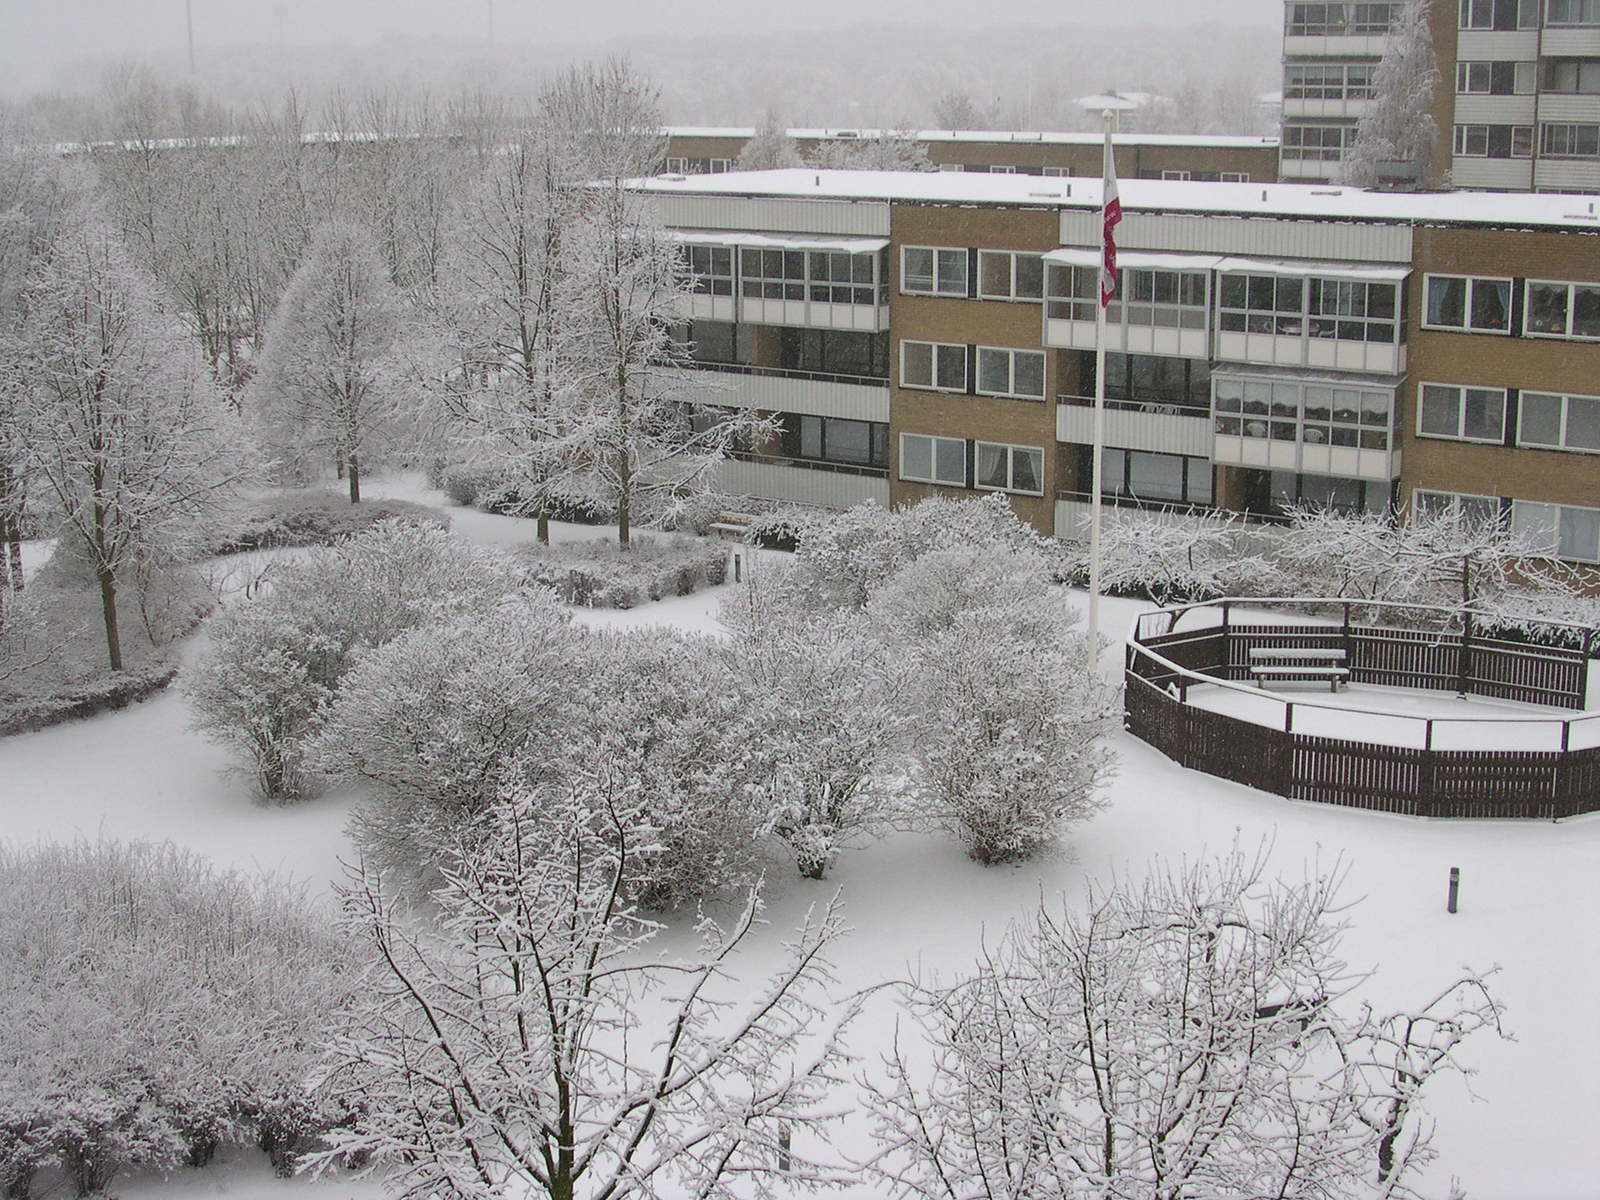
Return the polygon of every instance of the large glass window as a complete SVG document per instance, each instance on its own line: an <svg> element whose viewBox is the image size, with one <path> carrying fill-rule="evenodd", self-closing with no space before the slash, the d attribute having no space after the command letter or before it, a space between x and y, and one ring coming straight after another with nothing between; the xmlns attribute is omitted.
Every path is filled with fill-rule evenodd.
<svg viewBox="0 0 1600 1200"><path fill-rule="evenodd" d="M1579 339L1600 339L1600 284L1546 282L1529 280L1526 286L1526 300L1524 318L1524 331L1527 335Z"/></svg>
<svg viewBox="0 0 1600 1200"><path fill-rule="evenodd" d="M1393 397L1389 391L1338 386L1328 383L1218 377L1215 389L1215 430L1220 435L1376 450L1389 449L1393 419Z"/></svg>
<svg viewBox="0 0 1600 1200"><path fill-rule="evenodd" d="M948 391L965 391L967 386L967 346L958 344L901 341L901 387L924 388Z"/></svg>
<svg viewBox="0 0 1600 1200"><path fill-rule="evenodd" d="M691 276L693 292L704 295L733 296L733 250L729 247L690 244L684 248Z"/></svg>
<svg viewBox="0 0 1600 1200"><path fill-rule="evenodd" d="M1600 397L1544 393L1524 391L1520 396L1518 408L1518 441L1519 445L1588 452L1600 452Z"/></svg>
<svg viewBox="0 0 1600 1200"><path fill-rule="evenodd" d="M1327 123L1323 124L1287 124L1282 130L1282 154L1287 158L1314 161L1339 161L1347 146L1354 142L1356 125Z"/></svg>
<svg viewBox="0 0 1600 1200"><path fill-rule="evenodd" d="M1548 0L1547 23L1552 26L1600 26L1600 0Z"/></svg>
<svg viewBox="0 0 1600 1200"><path fill-rule="evenodd" d="M783 369L875 379L888 379L888 334L790 327L780 327L780 363Z"/></svg>
<svg viewBox="0 0 1600 1200"><path fill-rule="evenodd" d="M1291 36L1381 36L1387 33L1392 23L1404 7L1403 3L1290 3L1287 7L1287 33Z"/></svg>
<svg viewBox="0 0 1600 1200"><path fill-rule="evenodd" d="M1271 510L1281 512L1292 506L1311 507L1338 512L1361 513L1384 513L1390 508L1390 485L1375 481L1289 472L1275 470L1270 473Z"/></svg>
<svg viewBox="0 0 1600 1200"><path fill-rule="evenodd" d="M1533 127L1528 125L1476 124L1459 124L1454 127L1454 155L1462 157L1514 158L1532 157Z"/></svg>
<svg viewBox="0 0 1600 1200"><path fill-rule="evenodd" d="M752 356L752 337L749 325L707 320L693 320L673 325L671 332L673 339L685 345L691 358L697 362L731 364L750 364Z"/></svg>
<svg viewBox="0 0 1600 1200"><path fill-rule="evenodd" d="M1502 519L1500 501L1494 497L1417 489L1413 493L1413 505L1416 512L1423 517L1448 516L1459 524L1489 525Z"/></svg>
<svg viewBox="0 0 1600 1200"><path fill-rule="evenodd" d="M1506 399L1505 389L1480 388L1457 385L1422 383L1419 388L1417 434L1421 436L1498 443L1504 442Z"/></svg>
<svg viewBox="0 0 1600 1200"><path fill-rule="evenodd" d="M1311 337L1393 344L1396 339L1396 287L1395 283L1313 279L1309 281L1311 319L1309 327Z"/></svg>
<svg viewBox="0 0 1600 1200"><path fill-rule="evenodd" d="M1459 0L1459 29L1511 31L1518 29L1538 28L1540 0Z"/></svg>
<svg viewBox="0 0 1600 1200"><path fill-rule="evenodd" d="M1285 83L1284 98L1290 100L1365 100L1373 97L1373 80L1376 64L1370 63L1338 63L1286 64L1285 69Z"/></svg>
<svg viewBox="0 0 1600 1200"><path fill-rule="evenodd" d="M1043 495L1043 453L1042 448L978 442L976 446L975 486L981 489L1010 491L1036 495Z"/></svg>
<svg viewBox="0 0 1600 1200"><path fill-rule="evenodd" d="M1043 264L1041 254L986 251L979 251L979 297L989 299L1018 300L1040 300L1043 293Z"/></svg>
<svg viewBox="0 0 1600 1200"><path fill-rule="evenodd" d="M976 390L980 394L1038 400L1043 400L1045 393L1045 357L1042 352L978 346Z"/></svg>
<svg viewBox="0 0 1600 1200"><path fill-rule="evenodd" d="M1600 59L1552 59L1546 61L1546 75L1545 90L1553 93L1570 94L1600 94Z"/></svg>
<svg viewBox="0 0 1600 1200"><path fill-rule="evenodd" d="M785 457L874 468L886 468L888 464L888 425L881 423L798 414L784 414L782 421L781 448Z"/></svg>
<svg viewBox="0 0 1600 1200"><path fill-rule="evenodd" d="M1103 453L1103 494L1109 497L1121 497L1153 502L1174 502L1196 504L1211 504L1213 495L1213 468L1210 460L1198 457L1107 448Z"/></svg>
<svg viewBox="0 0 1600 1200"><path fill-rule="evenodd" d="M808 270L810 299L815 302L868 305L874 303L874 272L875 256L867 253L808 251Z"/></svg>
<svg viewBox="0 0 1600 1200"><path fill-rule="evenodd" d="M798 250L757 249L741 249L740 262L743 296L756 299L801 301L805 299L806 267L806 252Z"/></svg>
<svg viewBox="0 0 1600 1200"><path fill-rule="evenodd" d="M1600 562L1600 509L1517 500L1512 501L1512 529L1524 538L1533 552L1553 555L1560 558L1586 562Z"/></svg>
<svg viewBox="0 0 1600 1200"><path fill-rule="evenodd" d="M1535 90L1537 63L1531 60L1523 61L1492 61L1458 62L1456 88L1458 94L1490 94L1495 95L1532 94Z"/></svg>
<svg viewBox="0 0 1600 1200"><path fill-rule="evenodd" d="M1055 319L1093 322L1097 319L1099 268L1050 264L1047 272L1046 310L1048 318Z"/></svg>
<svg viewBox="0 0 1600 1200"><path fill-rule="evenodd" d="M1107 399L1200 410L1202 415L1209 410L1211 399L1211 370L1208 360L1108 352L1106 356L1106 393ZM1092 390L1094 353L1084 351L1080 358L1080 378L1088 380Z"/></svg>
<svg viewBox="0 0 1600 1200"><path fill-rule="evenodd" d="M902 292L958 297L968 297L968 252L964 249L907 246L902 248L902 258L900 287Z"/></svg>
<svg viewBox="0 0 1600 1200"><path fill-rule="evenodd" d="M902 432L900 437L899 475L903 480L966 487L966 444L965 440Z"/></svg>
<svg viewBox="0 0 1600 1200"><path fill-rule="evenodd" d="M1541 126L1541 154L1548 157L1581 158L1592 158L1600 156L1600 124L1576 123L1547 123Z"/></svg>
<svg viewBox="0 0 1600 1200"><path fill-rule="evenodd" d="M1106 310L1109 323L1121 322L1125 311L1128 324L1172 328L1205 329L1207 320L1205 273L1138 269L1123 270L1116 297Z"/></svg>
<svg viewBox="0 0 1600 1200"><path fill-rule="evenodd" d="M1477 332L1510 333L1511 280L1501 279L1434 275L1427 278L1424 323L1427 327Z"/></svg>
<svg viewBox="0 0 1600 1200"><path fill-rule="evenodd" d="M1223 331L1284 335L1299 335L1303 330L1306 282L1303 278L1256 275L1225 274L1220 277L1219 326Z"/></svg>

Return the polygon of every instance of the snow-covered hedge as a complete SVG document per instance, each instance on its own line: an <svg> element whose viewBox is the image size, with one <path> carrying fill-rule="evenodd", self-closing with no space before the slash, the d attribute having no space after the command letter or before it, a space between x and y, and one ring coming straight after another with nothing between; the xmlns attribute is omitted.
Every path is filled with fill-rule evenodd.
<svg viewBox="0 0 1600 1200"><path fill-rule="evenodd" d="M57 724L123 708L148 698L169 686L179 672L175 663L163 662L139 668L106 674L67 685L48 694L23 696L10 700L0 700L0 737L42 729Z"/></svg>
<svg viewBox="0 0 1600 1200"><path fill-rule="evenodd" d="M291 492L255 501L244 507L233 525L223 531L208 549L210 554L221 555L270 548L328 545L341 539L368 531L382 521L391 520L448 528L448 518L435 509L404 500L367 500L355 506L339 492Z"/></svg>
<svg viewBox="0 0 1600 1200"><path fill-rule="evenodd" d="M585 607L629 609L650 601L689 594L725 582L728 565L728 548L725 543L679 537L649 541L641 539L623 547L611 542L590 541L533 546L525 553L531 579L552 589L564 602Z"/></svg>
<svg viewBox="0 0 1600 1200"><path fill-rule="evenodd" d="M8 1197L28 1197L35 1175L64 1174L82 1195L103 1189L115 1175L130 1168L204 1164L221 1143L259 1141L282 1174L349 1113L326 1107L306 1092L326 1022L346 1003L350 979L345 946L302 897L278 881L222 872L174 845L99 843L0 848L0 991L6 1011L0 1038L0 1187Z"/></svg>
<svg viewBox="0 0 1600 1200"><path fill-rule="evenodd" d="M516 484L496 471L481 467L460 466L444 468L438 473L438 485L453 503L501 515L528 516L536 515L527 499L518 493ZM545 515L553 520L590 525L606 523L614 519L614 513L606 506L589 498L557 498L547 502Z"/></svg>

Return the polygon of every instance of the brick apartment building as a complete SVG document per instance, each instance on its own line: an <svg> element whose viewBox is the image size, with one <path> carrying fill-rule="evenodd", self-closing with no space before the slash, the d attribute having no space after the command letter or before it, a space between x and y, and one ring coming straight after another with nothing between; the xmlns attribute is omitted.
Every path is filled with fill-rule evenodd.
<svg viewBox="0 0 1600 1200"><path fill-rule="evenodd" d="M1331 187L1126 180L1123 185L1122 292L1109 314L1105 500L1188 518L1214 509L1267 516L1298 500L1377 511L1427 504L1502 511L1557 556L1600 563L1600 203L1566 195L1376 193ZM868 499L899 505L929 494L1008 493L1017 512L1042 531L1071 538L1081 531L1090 477L1099 179L795 170L655 179L643 185L696 269L689 326L702 402L777 413L782 436L723 467L727 490L764 499L840 507Z"/></svg>

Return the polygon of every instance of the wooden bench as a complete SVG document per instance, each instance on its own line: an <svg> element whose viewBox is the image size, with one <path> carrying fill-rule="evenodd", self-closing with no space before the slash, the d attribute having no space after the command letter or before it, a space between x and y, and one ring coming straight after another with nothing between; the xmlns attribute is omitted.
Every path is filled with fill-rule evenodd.
<svg viewBox="0 0 1600 1200"><path fill-rule="evenodd" d="M708 532L720 537L744 540L755 518L752 514L732 512L720 512L717 521L708 525Z"/></svg>
<svg viewBox="0 0 1600 1200"><path fill-rule="evenodd" d="M1249 651L1251 663L1249 669L1259 687L1265 687L1268 680L1291 682L1329 682L1331 692L1338 692L1350 674L1344 650L1336 648L1256 648Z"/></svg>

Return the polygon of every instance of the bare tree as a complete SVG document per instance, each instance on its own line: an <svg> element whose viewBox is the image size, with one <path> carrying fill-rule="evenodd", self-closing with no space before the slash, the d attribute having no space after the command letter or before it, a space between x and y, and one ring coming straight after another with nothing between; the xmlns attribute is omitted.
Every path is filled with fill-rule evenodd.
<svg viewBox="0 0 1600 1200"><path fill-rule="evenodd" d="M362 470L406 444L406 434L414 429L416 412L404 380L398 353L408 331L409 310L368 232L358 225L338 221L321 227L278 306L251 390L251 402L274 450L298 465L314 459L337 463L347 475L350 503L359 503Z"/></svg>
<svg viewBox="0 0 1600 1200"><path fill-rule="evenodd" d="M840 1023L820 1033L827 948L839 926L832 908L798 934L786 964L762 984L745 983L744 1000L732 1001L734 957L753 925L752 907L727 936L712 935L702 956L683 963L654 962L642 953L657 929L631 911L622 893L633 834L614 814L629 805L606 778L579 777L568 795L521 795L500 808L485 850L459 859L436 896L442 919L437 932L403 918L372 874L360 874L344 899L350 925L371 947L370 975L352 1019L336 1042L325 1087L362 1108L356 1129L335 1137L324 1164L355 1151L388 1166L398 1194L481 1200L512 1194L566 1199L769 1196L781 1174L802 1185L836 1181L839 1174L825 1162L825 1090L838 1081Z"/></svg>
<svg viewBox="0 0 1600 1200"><path fill-rule="evenodd" d="M1372 186L1379 182L1379 164L1392 161L1412 164L1419 182L1428 180L1438 130L1431 111L1439 74L1431 37L1431 0L1407 0L1395 20L1373 78L1373 96L1357 126L1356 137L1342 164L1343 181L1355 186Z"/></svg>
<svg viewBox="0 0 1600 1200"><path fill-rule="evenodd" d="M907 128L894 131L880 131L870 136L856 139L831 139L818 146L812 155L809 165L822 169L847 170L931 171L935 168L928 158L925 147L914 130Z"/></svg>
<svg viewBox="0 0 1600 1200"><path fill-rule="evenodd" d="M977 1195L1168 1200L1195 1195L1367 1197L1408 1196L1417 1171L1430 1157L1428 1130L1415 1120L1423 1087L1441 1073L1466 1070L1457 1056L1464 1041L1483 1028L1499 1029L1499 1009L1477 975L1463 975L1420 1009L1383 1017L1351 1002L1359 977L1339 957L1338 870L1294 886L1267 880L1263 862L1235 852L1218 863L1158 868L1143 885L1093 894L1086 915L1041 910L985 955L972 976L948 986L912 984L909 1002L933 1049L930 1069L919 1069L898 1045L888 1056L889 1080L871 1091L883 1148L870 1166L900 1196L947 1200Z"/></svg>
<svg viewBox="0 0 1600 1200"><path fill-rule="evenodd" d="M109 663L114 671L123 667L117 605L119 585L130 571L164 561L181 561L203 522L217 513L249 471L241 431L183 333L158 307L150 286L103 223L93 220L59 239L29 288L20 362L29 385L20 394L18 421L28 469L53 502L63 535L72 550L84 554L99 586Z"/></svg>
<svg viewBox="0 0 1600 1200"><path fill-rule="evenodd" d="M737 170L764 170L802 167L804 163L794 139L790 137L783 123L769 109L761 126L741 150L736 165Z"/></svg>

